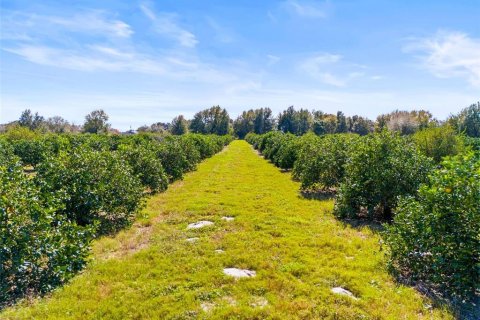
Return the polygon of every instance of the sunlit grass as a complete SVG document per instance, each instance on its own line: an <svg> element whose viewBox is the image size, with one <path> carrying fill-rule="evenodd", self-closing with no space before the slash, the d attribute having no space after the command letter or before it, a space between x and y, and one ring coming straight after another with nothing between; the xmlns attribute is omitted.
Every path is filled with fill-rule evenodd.
<svg viewBox="0 0 480 320"><path fill-rule="evenodd" d="M53 293L50 297L22 303L0 315L2 319L16 319L21 318L50 319L73 318L77 319L124 318L147 319L223 319L227 318L244 319L446 319L451 317L447 311L434 308L413 289L396 285L384 268L383 254L380 250L379 237L367 228L356 229L335 220L331 214L333 200L307 200L298 195L299 184L291 180L289 173L283 173L256 154L245 141L234 141L227 150L200 164L198 169L170 187L167 192L149 199L144 215L134 227L119 234L114 238L104 238L96 242L93 249L93 260L87 269L69 284ZM224 276L221 270L226 267L248 268L257 271L257 277L238 280ZM186 230L186 224L200 220L212 220L216 225L197 230ZM359 300L331 293L331 287L340 286L351 291ZM233 216L236 220L228 222L221 220L221 216ZM184 240L191 237L200 237L199 241L191 243ZM258 300L268 302L267 306L258 306ZM215 249L223 249L225 253L216 253Z"/></svg>

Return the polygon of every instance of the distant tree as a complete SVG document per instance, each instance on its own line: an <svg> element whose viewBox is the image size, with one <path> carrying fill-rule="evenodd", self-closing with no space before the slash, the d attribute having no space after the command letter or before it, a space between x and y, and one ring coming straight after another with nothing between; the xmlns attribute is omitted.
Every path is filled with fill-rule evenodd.
<svg viewBox="0 0 480 320"><path fill-rule="evenodd" d="M295 133L295 114L296 112L293 106L289 106L286 111L285 109L282 113L279 114L278 119L278 126L277 124L278 130L279 130L285 133L287 132L294 133Z"/></svg>
<svg viewBox="0 0 480 320"><path fill-rule="evenodd" d="M275 123L275 119L273 118L273 114L270 108L261 108L254 111L255 115L254 126L253 132L257 134L262 134L273 130Z"/></svg>
<svg viewBox="0 0 480 320"><path fill-rule="evenodd" d="M349 132L354 133L361 135L366 135L371 132L373 131L374 125L373 121L370 120L357 115L354 115L353 117L346 119L349 124Z"/></svg>
<svg viewBox="0 0 480 320"><path fill-rule="evenodd" d="M294 119L294 124L295 134L299 135L303 135L304 134L311 130L313 122L313 120L311 112L306 109L300 109L300 110L296 112Z"/></svg>
<svg viewBox="0 0 480 320"><path fill-rule="evenodd" d="M241 139L242 139L249 133L254 131L255 123L256 118L254 110L251 109L247 111L243 111L242 114L237 117L233 123L233 128L235 135L236 135Z"/></svg>
<svg viewBox="0 0 480 320"><path fill-rule="evenodd" d="M243 111L241 115L238 116L233 123L233 129L235 133L239 138L243 139L248 133L253 132L257 134L262 134L273 130L275 124L275 120L272 116L272 111L268 108L261 108L255 110L251 109L247 111Z"/></svg>
<svg viewBox="0 0 480 320"><path fill-rule="evenodd" d="M423 110L405 111L401 111L397 110L388 114L381 115L377 118L376 131L380 131L385 127L392 131L396 131L403 135L407 135L415 133L417 131L428 127L437 124L437 121L435 120L430 112Z"/></svg>
<svg viewBox="0 0 480 320"><path fill-rule="evenodd" d="M87 133L107 133L110 126L107 122L109 118L107 114L101 109L97 110L95 110L90 113L85 117L85 121L83 127L83 131Z"/></svg>
<svg viewBox="0 0 480 320"><path fill-rule="evenodd" d="M343 112L339 111L337 113L336 121L337 120L335 133L347 133L348 131L347 120Z"/></svg>
<svg viewBox="0 0 480 320"><path fill-rule="evenodd" d="M455 116L451 116L448 121L452 126L460 132L464 132L467 136L479 138L480 136L480 101L462 110L459 114Z"/></svg>
<svg viewBox="0 0 480 320"><path fill-rule="evenodd" d="M183 115L179 115L172 120L170 127L170 132L174 135L182 135L187 133L188 131L188 123L186 119L185 119Z"/></svg>
<svg viewBox="0 0 480 320"><path fill-rule="evenodd" d="M288 109L279 114L278 119L278 129L285 133L290 133L298 135L302 135L309 131L312 127L313 121L312 115L309 111L305 109L301 109L297 112L292 105Z"/></svg>
<svg viewBox="0 0 480 320"><path fill-rule="evenodd" d="M56 133L62 133L70 131L70 124L66 120L59 116L55 116L48 118L46 121L46 126L48 127L49 131Z"/></svg>
<svg viewBox="0 0 480 320"><path fill-rule="evenodd" d="M314 133L317 135L331 134L335 133L337 119L336 121L336 115L323 113L322 111L314 111L313 114L313 123L312 128Z"/></svg>
<svg viewBox="0 0 480 320"><path fill-rule="evenodd" d="M389 116L385 114L384 114L377 116L374 129L375 129L375 132L381 132L385 129L387 128L387 124L389 120Z"/></svg>
<svg viewBox="0 0 480 320"><path fill-rule="evenodd" d="M146 133L144 132L149 132L150 127L146 125L143 125L137 128L137 132Z"/></svg>
<svg viewBox="0 0 480 320"><path fill-rule="evenodd" d="M210 108L196 113L190 123L190 131L195 133L210 134L225 135L229 133L230 129L230 118L226 110L221 108L220 106L215 106Z"/></svg>
<svg viewBox="0 0 480 320"><path fill-rule="evenodd" d="M29 128L31 130L35 130L40 128L44 123L44 117L39 115L37 111L34 115L30 109L25 109L22 113L19 119L18 124L21 126Z"/></svg>

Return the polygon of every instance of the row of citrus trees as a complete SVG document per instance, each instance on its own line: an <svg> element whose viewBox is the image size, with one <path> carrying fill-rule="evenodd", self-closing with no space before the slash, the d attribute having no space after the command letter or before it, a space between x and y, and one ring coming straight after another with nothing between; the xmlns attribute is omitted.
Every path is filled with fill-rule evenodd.
<svg viewBox="0 0 480 320"><path fill-rule="evenodd" d="M389 221L384 237L389 249L389 267L398 277L413 283L421 282L433 290L454 298L468 299L480 293L480 155L478 151L478 141L466 140L462 137L448 133L448 128L433 128L414 136L406 137L386 131L361 137L353 134L333 134L320 137L310 134L299 137L278 132L272 132L262 135L249 134L245 139L278 167L292 170L293 177L299 180L304 191L336 192L334 214L341 218L357 218Z"/></svg>
<svg viewBox="0 0 480 320"><path fill-rule="evenodd" d="M215 154L232 140L230 136L188 134L181 136L156 137L145 135L128 136L76 135L46 135L24 138L0 137L0 309L21 296L47 292L67 280L84 267L87 260L91 240L98 235L110 234L130 224L142 207L146 194L166 191L169 182L182 178L184 173L193 170L200 161Z"/></svg>

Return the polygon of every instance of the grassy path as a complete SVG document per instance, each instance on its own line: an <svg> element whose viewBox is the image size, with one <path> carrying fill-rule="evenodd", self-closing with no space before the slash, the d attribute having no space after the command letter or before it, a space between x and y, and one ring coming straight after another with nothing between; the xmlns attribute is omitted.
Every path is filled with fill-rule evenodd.
<svg viewBox="0 0 480 320"><path fill-rule="evenodd" d="M356 229L343 225L332 217L331 210L334 202L302 199L298 193L299 185L291 180L289 173L283 173L256 154L245 141L234 141L226 150L201 164L196 172L188 174L184 180L176 183L166 192L150 199L145 210L147 217L142 219L133 227L112 238L101 239L94 244L92 264L68 285L58 290L49 297L35 301L25 302L0 314L1 319L35 318L40 319L225 319L435 319L451 318L447 312L433 308L412 289L396 286L384 270L378 236L366 229ZM223 274L222 270L229 267L256 270L256 277L236 279ZM195 230L186 230L187 224L201 220L211 220L215 225ZM330 292L332 287L342 287L352 292L358 299ZM235 217L233 221L221 220L223 216ZM185 239L199 237L195 243Z"/></svg>

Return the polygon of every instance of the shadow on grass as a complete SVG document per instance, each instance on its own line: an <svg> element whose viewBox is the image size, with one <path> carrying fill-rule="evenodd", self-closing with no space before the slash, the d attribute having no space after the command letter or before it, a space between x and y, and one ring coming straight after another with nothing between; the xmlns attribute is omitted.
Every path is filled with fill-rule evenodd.
<svg viewBox="0 0 480 320"><path fill-rule="evenodd" d="M357 229L361 229L365 227L366 227L372 231L372 232L377 233L383 232L385 229L385 224L389 222L383 221L379 221L357 218L359 219L345 218L337 218L342 224L347 225L353 228Z"/></svg>
<svg viewBox="0 0 480 320"><path fill-rule="evenodd" d="M456 319L461 320L476 320L480 319L480 291L468 301L446 295L442 293L442 291L432 284L428 284L420 281L413 281L408 277L392 273L391 273L395 278L398 283L407 286L412 287L417 291L431 300L433 306L438 307L445 307L450 310Z"/></svg>
<svg viewBox="0 0 480 320"><path fill-rule="evenodd" d="M304 190L299 192L299 197L310 200L315 200L319 201L332 200L335 198L335 192L330 190L324 190L308 191Z"/></svg>

